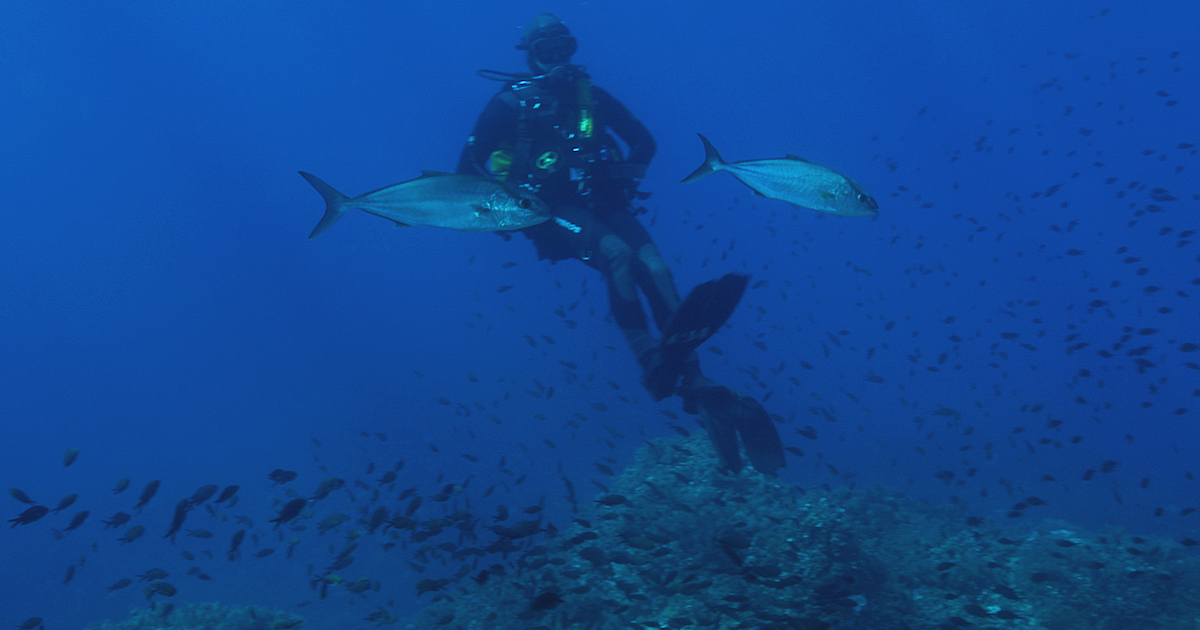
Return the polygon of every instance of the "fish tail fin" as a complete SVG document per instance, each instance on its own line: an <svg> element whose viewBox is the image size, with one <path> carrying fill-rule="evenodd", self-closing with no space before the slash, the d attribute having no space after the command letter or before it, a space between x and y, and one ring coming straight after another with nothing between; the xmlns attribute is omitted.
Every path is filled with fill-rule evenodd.
<svg viewBox="0 0 1200 630"><path fill-rule="evenodd" d="M326 203L326 211L308 238L312 239L320 235L335 223L345 212L345 203L350 199L317 177L306 172L298 172L311 184L324 199Z"/></svg>
<svg viewBox="0 0 1200 630"><path fill-rule="evenodd" d="M697 169L681 181L681 183L687 183L698 180L719 170L726 164L710 141L703 134L698 134L703 143L706 155L704 163Z"/></svg>

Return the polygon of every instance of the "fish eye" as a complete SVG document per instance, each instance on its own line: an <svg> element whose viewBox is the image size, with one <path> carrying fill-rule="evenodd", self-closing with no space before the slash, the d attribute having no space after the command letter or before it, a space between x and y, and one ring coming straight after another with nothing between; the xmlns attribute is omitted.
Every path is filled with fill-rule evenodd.
<svg viewBox="0 0 1200 630"><path fill-rule="evenodd" d="M518 202L518 207L522 209L528 209L531 204L529 200L525 198L521 198Z"/></svg>

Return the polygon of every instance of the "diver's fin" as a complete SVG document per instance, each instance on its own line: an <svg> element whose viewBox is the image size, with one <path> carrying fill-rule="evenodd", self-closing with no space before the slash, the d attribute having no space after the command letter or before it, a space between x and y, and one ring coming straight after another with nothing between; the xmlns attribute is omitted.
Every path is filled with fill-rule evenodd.
<svg viewBox="0 0 1200 630"><path fill-rule="evenodd" d="M770 415L758 401L743 393L735 391L736 405L729 410L730 415L736 418L735 425L753 467L764 475L775 476L777 470L787 465L781 439Z"/></svg>
<svg viewBox="0 0 1200 630"><path fill-rule="evenodd" d="M741 434L741 441L753 467L764 475L773 476L786 463L781 440L770 416L760 403L747 395L722 386L707 386L689 390L683 395L692 399L699 411L701 422L708 434L722 466L736 473L742 469L742 463L737 436Z"/></svg>
<svg viewBox="0 0 1200 630"><path fill-rule="evenodd" d="M690 354L720 329L733 313L745 292L750 276L745 274L731 273L717 279L700 284L689 293L675 313L663 332L660 348L661 358L655 357L654 365L648 366L645 384L657 401L674 394L676 383Z"/></svg>
<svg viewBox="0 0 1200 630"><path fill-rule="evenodd" d="M736 473L743 469L735 423L722 411L729 405L733 392L726 387L716 386L689 390L688 396L692 398L699 413L701 424L707 433L722 468Z"/></svg>
<svg viewBox="0 0 1200 630"><path fill-rule="evenodd" d="M717 332L730 317L738 305L747 287L750 276L745 274L730 273L717 279L700 284L687 295L663 332L662 345L665 361L682 361L694 350Z"/></svg>

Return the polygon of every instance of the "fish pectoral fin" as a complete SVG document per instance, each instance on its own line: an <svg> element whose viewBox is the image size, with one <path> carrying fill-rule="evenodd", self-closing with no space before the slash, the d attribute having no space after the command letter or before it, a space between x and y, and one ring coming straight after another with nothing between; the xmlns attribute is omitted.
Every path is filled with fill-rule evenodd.
<svg viewBox="0 0 1200 630"><path fill-rule="evenodd" d="M395 221L395 227L398 228L411 227L411 225L409 224L403 223L399 221Z"/></svg>
<svg viewBox="0 0 1200 630"><path fill-rule="evenodd" d="M472 206L476 213L484 215L491 214L492 210L489 206L482 204L477 204Z"/></svg>

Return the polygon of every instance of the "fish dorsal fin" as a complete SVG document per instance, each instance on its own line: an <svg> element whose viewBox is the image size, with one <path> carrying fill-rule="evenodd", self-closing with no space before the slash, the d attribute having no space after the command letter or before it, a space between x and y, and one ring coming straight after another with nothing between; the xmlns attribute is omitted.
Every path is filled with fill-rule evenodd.
<svg viewBox="0 0 1200 630"><path fill-rule="evenodd" d="M812 162L808 160L790 153L786 155L784 159L792 160L795 161L799 161L812 164Z"/></svg>
<svg viewBox="0 0 1200 630"><path fill-rule="evenodd" d="M431 170L422 170L422 174L418 179L428 178L435 177L441 177L451 175L453 175L453 173Z"/></svg>

